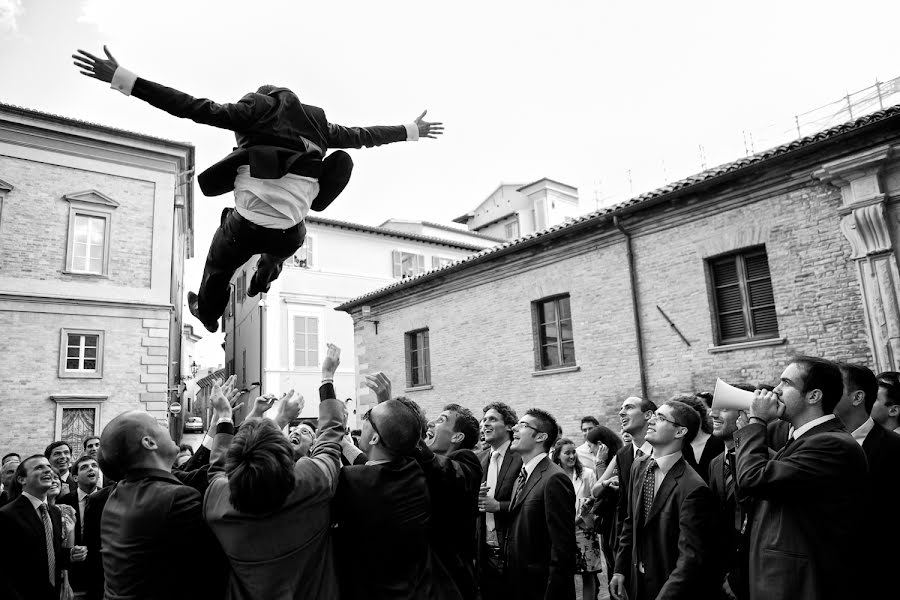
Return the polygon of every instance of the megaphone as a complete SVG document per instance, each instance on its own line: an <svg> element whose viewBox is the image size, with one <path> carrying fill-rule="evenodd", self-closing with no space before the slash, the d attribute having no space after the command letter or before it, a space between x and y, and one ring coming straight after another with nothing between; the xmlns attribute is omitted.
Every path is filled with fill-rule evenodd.
<svg viewBox="0 0 900 600"><path fill-rule="evenodd" d="M725 410L737 410L748 411L754 398L754 393L749 391L743 390L730 385L718 378L717 377L711 408Z"/></svg>

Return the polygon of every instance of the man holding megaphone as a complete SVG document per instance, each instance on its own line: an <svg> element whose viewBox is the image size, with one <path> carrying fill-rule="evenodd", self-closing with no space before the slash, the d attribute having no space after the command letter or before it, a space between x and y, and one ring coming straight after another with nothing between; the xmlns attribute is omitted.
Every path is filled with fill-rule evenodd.
<svg viewBox="0 0 900 600"><path fill-rule="evenodd" d="M832 413L844 392L841 371L835 363L820 358L796 357L785 369L774 392L756 390L749 408L749 423L734 434L736 459L737 483L741 495L756 499L752 510L749 555L749 600L827 600L854 597L851 582L856 547L867 467L864 452ZM778 417L790 422L794 430L786 446L771 458L766 442L766 425Z"/></svg>

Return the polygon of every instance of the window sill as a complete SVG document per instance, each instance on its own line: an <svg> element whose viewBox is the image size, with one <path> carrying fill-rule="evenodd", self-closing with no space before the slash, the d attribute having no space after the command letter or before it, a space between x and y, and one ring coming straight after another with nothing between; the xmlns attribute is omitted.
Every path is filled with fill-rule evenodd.
<svg viewBox="0 0 900 600"><path fill-rule="evenodd" d="M101 273L80 272L63 269L62 274L88 278L105 279L109 278L107 274Z"/></svg>
<svg viewBox="0 0 900 600"><path fill-rule="evenodd" d="M70 378L75 379L103 379L102 373L98 372L87 372L83 373L75 372L64 371L59 373L58 377L61 379L66 379Z"/></svg>
<svg viewBox="0 0 900 600"><path fill-rule="evenodd" d="M410 387L404 388L405 393L406 392L413 392L429 390L433 389L433 385L429 384L427 385L412 387Z"/></svg>
<svg viewBox="0 0 900 600"><path fill-rule="evenodd" d="M556 374L560 373L573 372L579 371L580 367L576 365L572 365L574 366L569 366L532 372L531 375L535 377Z"/></svg>
<svg viewBox="0 0 900 600"><path fill-rule="evenodd" d="M714 346L708 347L708 352L713 354L735 350L747 349L780 345L786 343L786 338L781 337L737 343Z"/></svg>

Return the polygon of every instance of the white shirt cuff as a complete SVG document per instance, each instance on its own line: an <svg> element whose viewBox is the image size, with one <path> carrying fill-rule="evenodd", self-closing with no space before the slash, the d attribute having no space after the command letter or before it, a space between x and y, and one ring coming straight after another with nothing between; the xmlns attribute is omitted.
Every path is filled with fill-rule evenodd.
<svg viewBox="0 0 900 600"><path fill-rule="evenodd" d="M110 87L128 96L130 96L135 82L137 78L136 74L131 72L123 67L119 66L113 76Z"/></svg>
<svg viewBox="0 0 900 600"><path fill-rule="evenodd" d="M211 450L214 442L213 438L207 434L204 438L202 442L202 446L206 447L209 450Z"/></svg>
<svg viewBox="0 0 900 600"><path fill-rule="evenodd" d="M404 124L407 132L407 141L419 141L419 135L418 126L414 123Z"/></svg>

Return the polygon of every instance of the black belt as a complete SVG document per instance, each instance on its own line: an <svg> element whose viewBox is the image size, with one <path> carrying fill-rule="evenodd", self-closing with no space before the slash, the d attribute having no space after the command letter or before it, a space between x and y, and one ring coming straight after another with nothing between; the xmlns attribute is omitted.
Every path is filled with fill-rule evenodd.
<svg viewBox="0 0 900 600"><path fill-rule="evenodd" d="M266 231L270 232L275 231L279 231L283 233L292 233L304 226L302 221L291 227L283 230L265 227L255 223L241 216L237 210L233 209L225 209L230 210L235 219L241 223L241 226L253 231Z"/></svg>
<svg viewBox="0 0 900 600"><path fill-rule="evenodd" d="M321 177L323 165L322 160L300 160L302 161L297 161L291 165L287 172L292 174L319 179Z"/></svg>
<svg viewBox="0 0 900 600"><path fill-rule="evenodd" d="M489 556L497 557L501 557L501 549L497 546L486 545L486 551Z"/></svg>

